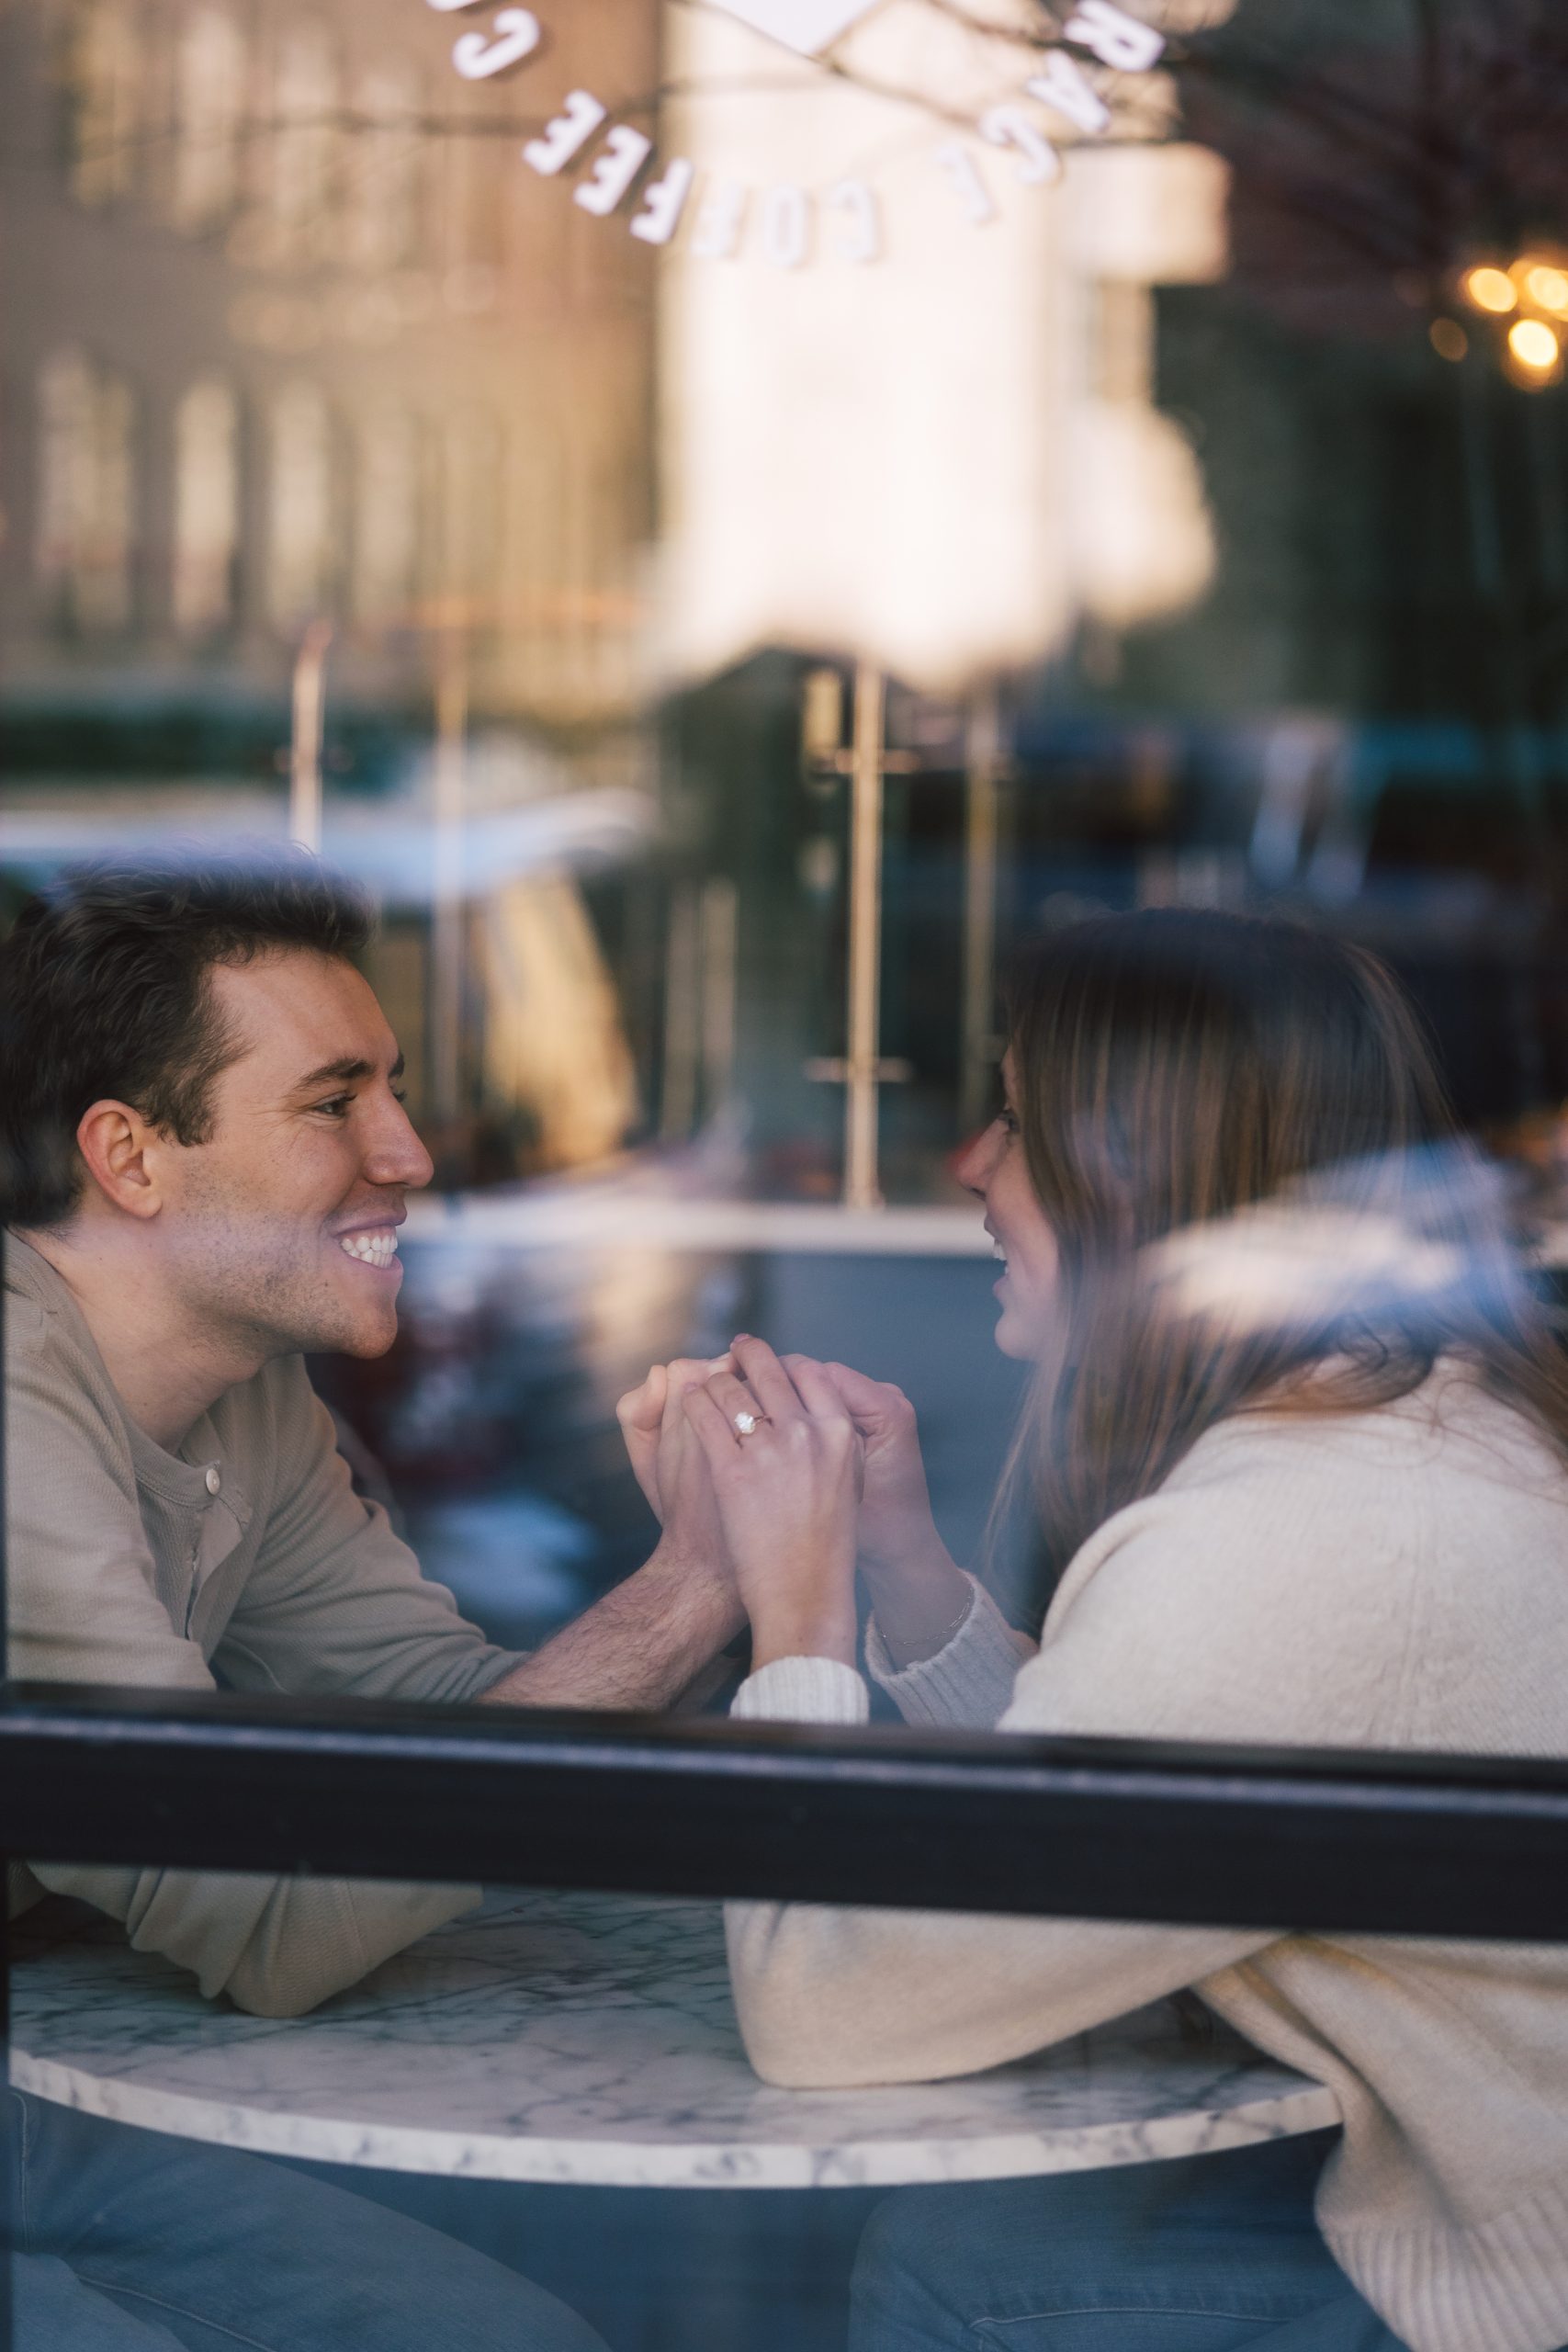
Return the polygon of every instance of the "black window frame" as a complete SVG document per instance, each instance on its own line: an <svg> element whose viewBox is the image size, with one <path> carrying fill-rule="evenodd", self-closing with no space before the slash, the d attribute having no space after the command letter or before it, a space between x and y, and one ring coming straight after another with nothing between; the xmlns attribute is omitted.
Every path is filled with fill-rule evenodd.
<svg viewBox="0 0 1568 2352"><path fill-rule="evenodd" d="M9 1683L0 1685L0 1853L64 1861L447 1881L1309 1931L1568 1943L1568 1761L855 1726L797 1725L661 1716Z"/></svg>

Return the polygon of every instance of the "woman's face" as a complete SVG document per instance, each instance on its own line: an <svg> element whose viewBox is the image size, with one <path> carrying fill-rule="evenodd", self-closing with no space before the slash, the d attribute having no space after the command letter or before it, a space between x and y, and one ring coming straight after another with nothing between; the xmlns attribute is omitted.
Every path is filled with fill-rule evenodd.
<svg viewBox="0 0 1568 2352"><path fill-rule="evenodd" d="M1025 1360L1039 1354L1055 1291L1058 1260L1055 1238L1035 1194L1028 1172L1016 1114L1014 1063L1010 1051L1002 1065L1006 1107L960 1159L956 1171L961 1182L985 1204L987 1227L1007 1268L994 1289L1002 1309L995 1335L997 1346L1009 1356Z"/></svg>

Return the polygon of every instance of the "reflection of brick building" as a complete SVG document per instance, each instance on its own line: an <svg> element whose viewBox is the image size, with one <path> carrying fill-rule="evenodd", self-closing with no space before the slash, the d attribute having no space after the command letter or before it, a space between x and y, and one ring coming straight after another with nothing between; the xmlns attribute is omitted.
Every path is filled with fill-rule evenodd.
<svg viewBox="0 0 1568 2352"><path fill-rule="evenodd" d="M6 322L0 609L7 695L22 709L87 708L135 686L140 702L210 707L218 695L276 700L304 623L320 613L337 621L333 695L367 706L423 706L428 690L427 622L458 609L471 617L475 708L573 726L619 716L635 690L637 556L649 529L650 255L597 223L520 166L513 132L576 76L630 97L653 83L654 10L589 0L565 12L536 83L464 84L447 62L455 21L412 0L333 0L307 10L245 0L41 0L0 17L0 143L9 160L0 290Z"/></svg>

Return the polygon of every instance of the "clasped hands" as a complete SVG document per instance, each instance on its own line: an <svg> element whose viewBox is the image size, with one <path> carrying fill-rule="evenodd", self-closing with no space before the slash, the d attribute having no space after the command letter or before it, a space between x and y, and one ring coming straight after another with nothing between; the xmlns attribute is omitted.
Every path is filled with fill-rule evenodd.
<svg viewBox="0 0 1568 2352"><path fill-rule="evenodd" d="M663 1530L660 1552L704 1573L718 1567L732 1579L752 1629L752 1670L784 1657L823 1656L853 1666L857 1654L856 1566L863 1570L884 1636L901 1665L939 1646L968 1589L934 1527L913 1409L901 1391L846 1367L794 1353L781 1358L764 1340L741 1334L723 1358L659 1364L616 1408L634 1472ZM737 1416L756 1422L744 1435Z"/></svg>

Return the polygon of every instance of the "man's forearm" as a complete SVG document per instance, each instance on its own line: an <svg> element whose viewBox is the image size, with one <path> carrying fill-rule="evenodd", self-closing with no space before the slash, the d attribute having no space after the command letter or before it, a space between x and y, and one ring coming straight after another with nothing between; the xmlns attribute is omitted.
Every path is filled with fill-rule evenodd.
<svg viewBox="0 0 1568 2352"><path fill-rule="evenodd" d="M659 1710L678 1697L705 1664L739 1633L746 1621L731 1581L717 1569L672 1557L660 1547L644 1566L481 1695L485 1703L636 1710Z"/></svg>

